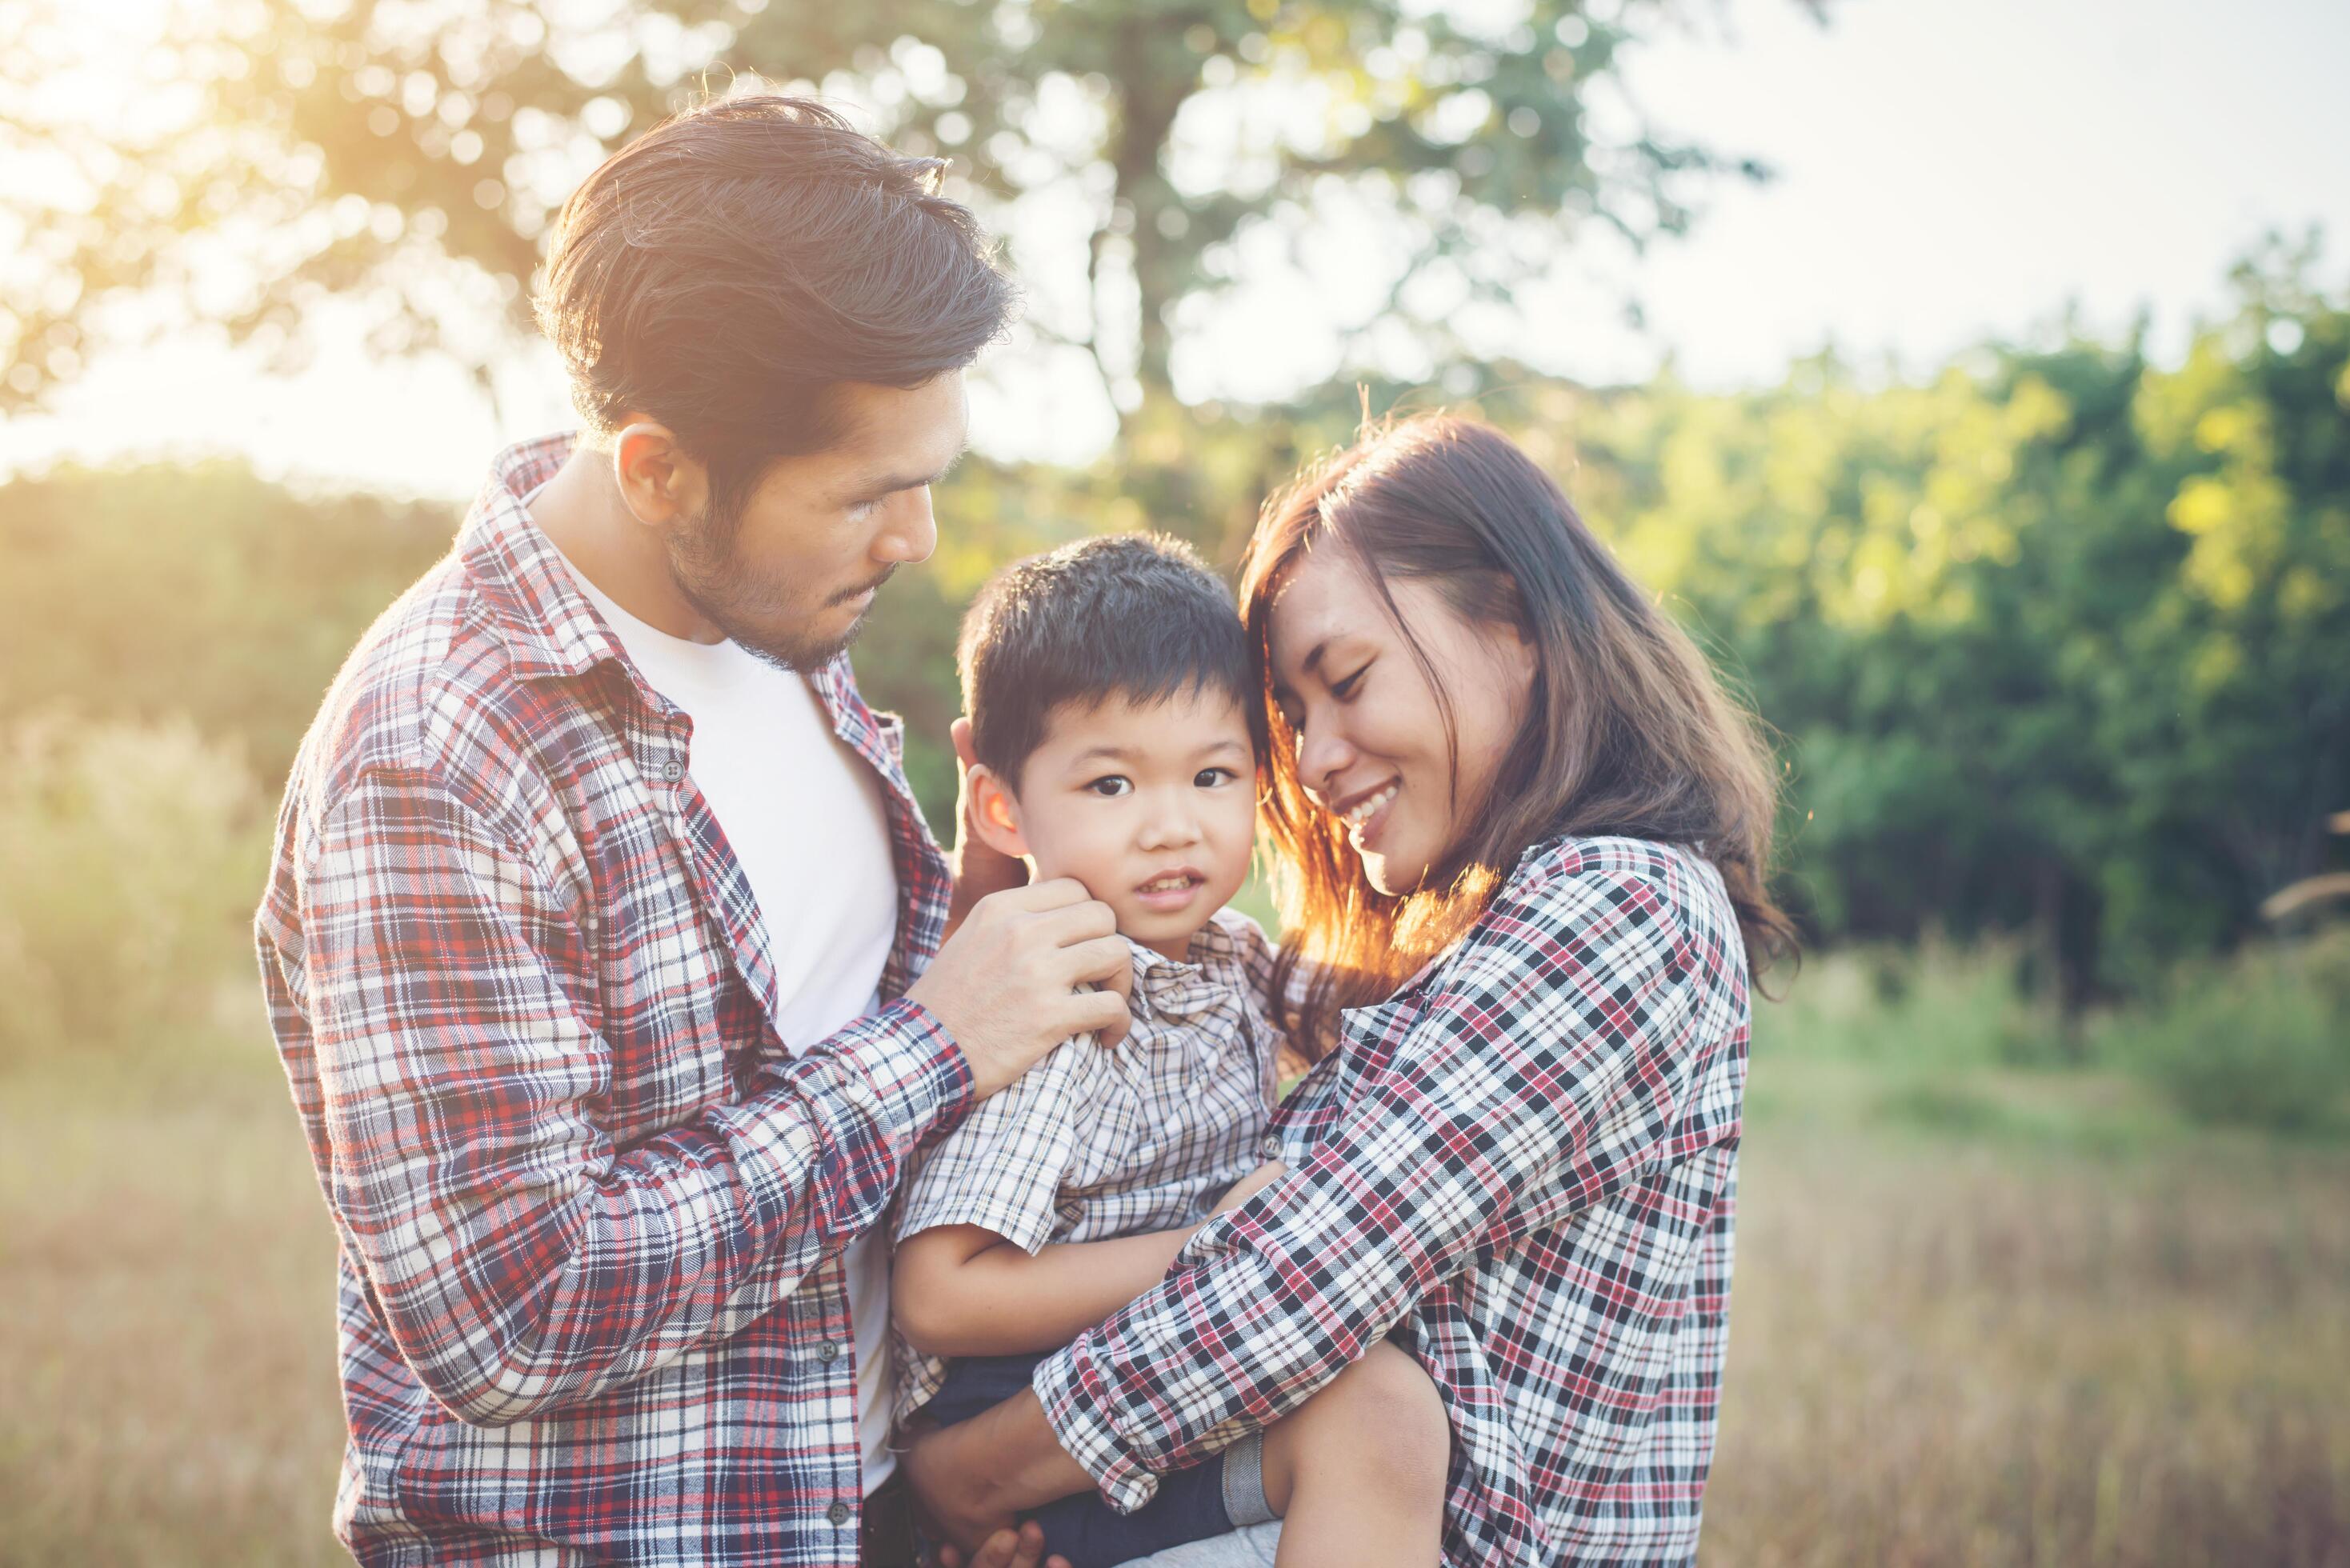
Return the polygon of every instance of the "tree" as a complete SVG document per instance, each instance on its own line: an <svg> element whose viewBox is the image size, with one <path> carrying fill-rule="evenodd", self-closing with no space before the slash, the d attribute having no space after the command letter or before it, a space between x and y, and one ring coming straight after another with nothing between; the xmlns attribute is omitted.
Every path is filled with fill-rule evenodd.
<svg viewBox="0 0 2350 1568"><path fill-rule="evenodd" d="M0 251L20 241L0 331L0 410L36 402L125 328L123 299L159 288L234 337L298 354L306 326L329 298L363 299L379 352L450 351L485 372L500 339L468 322L526 326L527 283L560 200L607 151L705 89L764 79L863 102L872 129L906 151L951 155L976 201L1014 234L1055 213L1088 238L1068 289L1047 254L1019 258L1037 286L1034 328L1086 353L1125 413L1172 396L1179 327L1213 306L1277 241L1295 251L1341 209L1378 226L1382 244L1347 256L1351 274L1375 269L1380 297L1343 327L1347 365L1399 358L1419 378L1473 358L1459 327L1597 227L1638 242L1683 229L1705 177L1737 162L1659 136L1617 105L1620 57L1696 0L1522 0L1491 27L1400 0L889 0L827 7L754 0L232 0L175 16L168 42L99 74L136 109L99 119L37 84L118 40L75 30L71 0L0 0L0 155L40 158L42 179L0 182Z"/></svg>

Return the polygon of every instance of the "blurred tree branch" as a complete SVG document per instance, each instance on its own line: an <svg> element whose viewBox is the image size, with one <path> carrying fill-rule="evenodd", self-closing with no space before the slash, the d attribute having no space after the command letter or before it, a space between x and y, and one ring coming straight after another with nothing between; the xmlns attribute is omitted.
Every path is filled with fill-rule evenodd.
<svg viewBox="0 0 2350 1568"><path fill-rule="evenodd" d="M837 8L724 0L234 0L172 12L161 44L120 58L67 0L0 0L0 250L13 250L0 316L0 411L36 406L77 376L95 349L200 320L294 361L329 300L363 310L377 354L451 353L480 374L528 325L528 285L560 201L608 151L702 94L765 84L858 102L870 129L905 150L949 154L1001 231L1024 202L1081 202L1091 235L1081 303L1038 298L1037 327L1088 351L1121 410L1171 395L1178 311L1242 282L1241 244L1260 225L1296 237L1340 194L1378 203L1399 234L1393 254L1361 258L1393 269L1388 317L1440 366L1464 355L1442 306L1414 307L1415 281L1444 269L1473 297L1496 298L1552 265L1589 223L1641 242L1682 231L1708 179L1760 168L1658 135L1622 98L1619 60L1653 29L1704 15L1707 0L1529 0L1488 29L1394 0L883 0ZM126 111L97 114L57 79L102 82Z"/></svg>

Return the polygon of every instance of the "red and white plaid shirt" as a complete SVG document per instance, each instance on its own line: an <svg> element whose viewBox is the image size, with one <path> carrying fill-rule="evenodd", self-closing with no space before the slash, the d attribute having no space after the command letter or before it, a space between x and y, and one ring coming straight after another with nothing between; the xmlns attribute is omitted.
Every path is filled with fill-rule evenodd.
<svg viewBox="0 0 2350 1568"><path fill-rule="evenodd" d="M369 630L335 683L294 766L256 935L275 1032L340 1244L340 1359L349 1436L334 1520L337 1535L368 1564L620 1561L842 1567L857 1563L861 1492L855 1351L840 1251L882 1217L910 1151L970 1108L969 1068L932 1016L901 994L940 944L951 880L904 777L898 729L862 703L844 658L812 679L837 732L884 780L900 912L879 1012L817 1043L777 1038L775 969L748 883L688 774L691 722L639 679L522 504L569 452L566 436L509 450L467 518L456 547Z"/></svg>
<svg viewBox="0 0 2350 1568"><path fill-rule="evenodd" d="M1749 1027L1748 976L1735 915L1715 868L1681 848L1630 839L1565 837L1533 848L1455 951L1385 1003L1347 1012L1341 1048L1318 1064L1276 1113L1268 1148L1292 1173L1191 1239L1167 1282L1039 1367L1035 1383L1060 1439L1120 1507L1148 1500L1160 1472L1193 1462L1292 1410L1378 1339L1399 1331L1441 1392L1454 1438L1442 1552L1451 1565L1686 1563L1696 1550L1726 1338L1737 1156Z"/></svg>

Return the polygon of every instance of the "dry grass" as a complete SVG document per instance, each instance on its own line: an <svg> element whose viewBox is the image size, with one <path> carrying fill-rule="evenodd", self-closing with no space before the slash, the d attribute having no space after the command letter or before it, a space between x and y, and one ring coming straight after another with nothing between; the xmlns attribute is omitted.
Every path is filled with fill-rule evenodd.
<svg viewBox="0 0 2350 1568"><path fill-rule="evenodd" d="M2154 1116L2112 1080L1977 1073L1960 1083L1887 1078L1882 1066L1765 1055L1746 1158L1731 1374L1706 1540L1711 1563L2350 1564L2350 1150L2338 1142L2280 1146L2195 1133ZM254 1564L339 1561L325 1527L340 1436L331 1354L331 1237L267 1046L243 1029L162 1064L70 1072L56 1064L0 1079L0 1262L8 1281L0 1357L0 1562Z"/></svg>

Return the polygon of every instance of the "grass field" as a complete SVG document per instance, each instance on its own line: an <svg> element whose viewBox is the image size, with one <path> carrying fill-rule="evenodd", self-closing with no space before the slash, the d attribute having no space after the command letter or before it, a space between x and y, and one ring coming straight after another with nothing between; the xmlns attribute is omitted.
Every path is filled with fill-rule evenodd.
<svg viewBox="0 0 2350 1568"><path fill-rule="evenodd" d="M1808 978L1759 1043L1745 1157L1731 1374L1704 1552L1710 1563L2350 1564L2350 1144L2337 1136L2287 1141L2191 1129L2130 1079L2093 1072L2025 1071L1956 1049L1867 1052L1804 997L1836 995L1834 964ZM11 1563L270 1564L341 1562L325 1527L340 1436L331 1352L332 1241L273 1055L248 1017L136 1064L50 1061L0 1076L0 1265L8 1282L0 1345L0 1560Z"/></svg>

